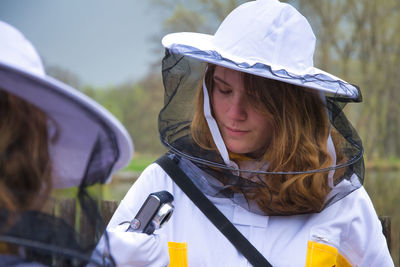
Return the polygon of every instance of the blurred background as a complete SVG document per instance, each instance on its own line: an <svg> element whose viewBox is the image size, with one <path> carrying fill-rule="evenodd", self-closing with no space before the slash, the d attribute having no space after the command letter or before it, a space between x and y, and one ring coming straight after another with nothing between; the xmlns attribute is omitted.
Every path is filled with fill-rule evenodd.
<svg viewBox="0 0 400 267"><path fill-rule="evenodd" d="M22 31L34 45L43 59L48 74L69 84L93 98L111 111L126 127L134 140L135 155L130 165L115 176L112 183L103 188L104 199L120 200L143 169L165 151L159 140L157 126L157 115L163 104L163 92L160 63L164 52L161 45L161 39L166 33L178 31L193 31L213 34L220 22L235 6L247 1L231 0L119 0L115 1L101 0L34 0L0 0L0 18ZM396 0L335 0L287 0L309 19L317 38L317 45L313 64L361 87L363 103L348 105L344 110L363 140L366 166L365 186L379 215L392 216L392 253L395 263L399 265L400 185L400 73L400 2Z"/></svg>

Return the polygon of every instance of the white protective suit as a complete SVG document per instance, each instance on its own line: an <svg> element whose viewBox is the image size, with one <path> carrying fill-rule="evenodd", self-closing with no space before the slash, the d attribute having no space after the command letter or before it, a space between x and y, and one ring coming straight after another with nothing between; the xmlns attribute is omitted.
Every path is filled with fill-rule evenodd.
<svg viewBox="0 0 400 267"><path fill-rule="evenodd" d="M157 164L152 164L145 170L126 195L108 225L112 255L120 266L166 266L168 262L168 249L175 262L178 252L184 265L176 266L252 266L248 262L202 213ZM362 187L319 213L289 216L263 216L252 213L235 204L230 199L212 198L210 199L238 229L266 258L274 266L321 266L320 259L335 266L395 266L390 256L380 222L365 189ZM170 220L152 236L123 231L128 227L117 226L124 221L129 221L135 216L148 194L167 189L174 197L175 210Z"/></svg>

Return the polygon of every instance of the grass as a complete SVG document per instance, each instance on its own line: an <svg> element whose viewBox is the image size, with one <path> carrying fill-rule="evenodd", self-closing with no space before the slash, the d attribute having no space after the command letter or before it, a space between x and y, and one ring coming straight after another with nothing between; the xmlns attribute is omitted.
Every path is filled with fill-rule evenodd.
<svg viewBox="0 0 400 267"><path fill-rule="evenodd" d="M382 159L366 160L366 168L367 170L386 171L400 171L400 159L398 158L389 158L387 159Z"/></svg>
<svg viewBox="0 0 400 267"><path fill-rule="evenodd" d="M160 155L152 155L140 154L135 152L135 154L133 158L128 165L122 171L142 172L145 168L157 159Z"/></svg>

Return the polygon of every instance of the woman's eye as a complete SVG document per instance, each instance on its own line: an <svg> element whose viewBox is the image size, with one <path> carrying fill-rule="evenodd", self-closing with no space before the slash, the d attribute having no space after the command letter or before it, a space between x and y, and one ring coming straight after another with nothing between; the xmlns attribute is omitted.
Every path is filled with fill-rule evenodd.
<svg viewBox="0 0 400 267"><path fill-rule="evenodd" d="M222 94L226 95L232 92L232 90L228 89L218 89L218 91Z"/></svg>

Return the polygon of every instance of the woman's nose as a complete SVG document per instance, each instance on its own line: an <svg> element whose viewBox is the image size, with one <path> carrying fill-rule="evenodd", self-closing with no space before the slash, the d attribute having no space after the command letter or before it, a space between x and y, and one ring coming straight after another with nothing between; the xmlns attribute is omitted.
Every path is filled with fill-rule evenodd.
<svg viewBox="0 0 400 267"><path fill-rule="evenodd" d="M247 111L248 105L247 101L244 97L240 96L241 97L234 97L231 102L227 114L230 119L237 120L245 120L247 117Z"/></svg>

